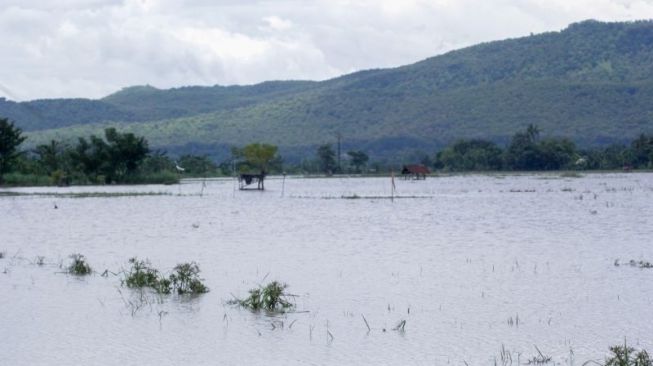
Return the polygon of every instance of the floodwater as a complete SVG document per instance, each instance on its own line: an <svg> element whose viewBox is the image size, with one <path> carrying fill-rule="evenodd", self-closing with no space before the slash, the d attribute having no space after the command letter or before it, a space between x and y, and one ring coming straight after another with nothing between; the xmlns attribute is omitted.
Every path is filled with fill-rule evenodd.
<svg viewBox="0 0 653 366"><path fill-rule="evenodd" d="M589 174L579 178L544 175L497 176L475 175L430 178L425 181L396 180L396 199L391 200L391 178L269 179L264 192L236 190L233 180L194 180L171 186L130 186L11 189L23 193L57 193L53 195L0 196L0 312L0 365L312 365L510 365L499 356L503 347L514 365L539 355L536 347L558 364L575 365L605 357L609 346L628 341L629 345L653 351L653 271L624 264L632 259L653 261L653 174ZM100 276L105 269L117 274L131 257L147 258L164 272L181 262L197 261L210 292L197 297L159 296L121 287L119 275ZM273 280L285 282L296 297L296 312L278 316L252 312L226 304L233 296L244 297L249 289ZM82 278L60 273L73 253L83 253L97 273ZM60 194L72 192L165 192L169 195L110 197L67 197ZM404 331L392 329L405 319ZM38 255L44 257L45 265L36 265Z"/></svg>

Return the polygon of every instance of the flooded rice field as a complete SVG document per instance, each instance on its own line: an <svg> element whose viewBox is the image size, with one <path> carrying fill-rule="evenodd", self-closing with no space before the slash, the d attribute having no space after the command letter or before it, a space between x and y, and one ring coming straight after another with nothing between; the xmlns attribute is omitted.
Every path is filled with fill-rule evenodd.
<svg viewBox="0 0 653 366"><path fill-rule="evenodd" d="M234 180L193 180L170 186L131 186L0 189L0 365L51 365L76 363L94 365L363 365L517 365L539 355L538 349L556 364L580 365L589 360L602 360L610 346L628 341L629 345L653 350L653 269L629 265L629 260L653 262L653 174L591 174L578 178L543 175L500 176L476 175L430 178L425 181L396 180L397 198L391 200L390 178L269 179L264 192L235 190ZM129 257L147 258L165 273L181 262L197 261L210 292L197 296L163 295L121 287L121 270L127 267ZM287 283L297 306L287 314L255 313L227 302L272 279ZM83 253L94 270L93 275L80 277L63 273L72 253Z"/></svg>

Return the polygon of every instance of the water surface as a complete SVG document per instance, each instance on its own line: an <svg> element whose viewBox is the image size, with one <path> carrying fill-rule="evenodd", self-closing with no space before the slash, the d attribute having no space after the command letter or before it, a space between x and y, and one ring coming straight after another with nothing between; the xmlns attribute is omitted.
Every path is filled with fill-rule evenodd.
<svg viewBox="0 0 653 366"><path fill-rule="evenodd" d="M590 174L580 178L562 178L556 175L489 176L474 175L431 178L421 182L396 180L398 198L391 200L390 178L269 179L266 192L237 192L233 180L195 180L172 186L129 186L11 189L15 192L41 194L0 197L0 271L0 365L90 364L95 365L209 365L222 364L277 365L309 364L314 365L422 365L445 364L493 365L503 346L522 361L537 355L534 345L561 364L577 364L604 357L608 346L624 341L653 351L653 271L613 263L632 259L653 261L653 174ZM120 276L99 276L106 269L118 273L132 256L147 258L157 267L167 271L179 262L198 261L210 293L194 298L146 295L120 286ZM225 304L235 296L245 296L248 289L271 280L286 282L296 299L297 313L275 316L257 314ZM97 273L84 279L59 273L71 253L83 253ZM61 194L86 192L145 192L163 195L75 197ZM405 332L392 330L401 320L406 320ZM37 256L45 257L45 266L35 265ZM368 332L363 315L373 330Z"/></svg>

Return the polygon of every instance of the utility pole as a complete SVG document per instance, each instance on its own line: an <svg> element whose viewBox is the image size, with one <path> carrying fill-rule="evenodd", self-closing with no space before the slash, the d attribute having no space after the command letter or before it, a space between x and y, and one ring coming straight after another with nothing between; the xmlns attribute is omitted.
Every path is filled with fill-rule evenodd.
<svg viewBox="0 0 653 366"><path fill-rule="evenodd" d="M341 137L342 137L340 132L337 132L337 167L338 173L341 173Z"/></svg>

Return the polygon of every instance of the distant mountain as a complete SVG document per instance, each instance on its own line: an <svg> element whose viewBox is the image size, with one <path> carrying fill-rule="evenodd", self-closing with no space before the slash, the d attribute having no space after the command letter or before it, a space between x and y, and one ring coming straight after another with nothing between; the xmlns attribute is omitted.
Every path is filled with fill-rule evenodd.
<svg viewBox="0 0 653 366"><path fill-rule="evenodd" d="M223 157L230 145L240 145L255 141L278 144L286 157L294 161L313 151L318 144L335 141L336 133L342 134L345 148L365 149L375 159L391 157L397 159L418 150L429 152L459 138L485 138L505 143L514 132L531 123L539 126L544 135L569 137L581 145L600 145L628 141L643 132L653 133L653 22L606 23L585 20L562 31L487 43L451 52L403 67L363 71L321 82L297 81L268 82L250 86L187 87L165 90L144 86L127 88L100 100L65 99L22 102L0 101L0 115L10 118L27 131L33 144L53 138L66 138L100 132L105 126L115 126L147 136L153 146L176 153L193 152Z"/></svg>

